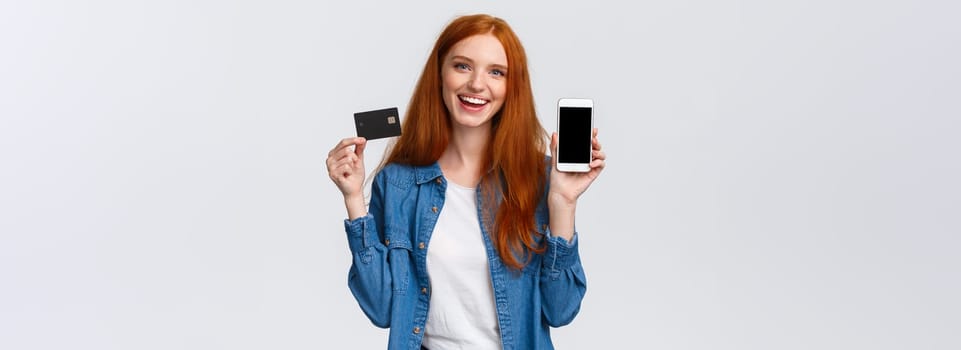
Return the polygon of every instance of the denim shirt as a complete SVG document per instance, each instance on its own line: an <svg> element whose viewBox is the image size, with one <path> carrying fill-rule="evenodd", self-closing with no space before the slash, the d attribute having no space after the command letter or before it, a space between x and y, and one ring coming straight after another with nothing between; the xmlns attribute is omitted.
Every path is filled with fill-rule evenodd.
<svg viewBox="0 0 961 350"><path fill-rule="evenodd" d="M439 214L444 205L447 182L437 163L427 166L388 164L374 177L368 215L344 222L353 261L348 274L348 285L359 306L375 326L390 329L388 349L420 349L428 314L431 292L426 261L431 236ZM521 271L509 269L503 262L492 244L490 233L481 225L491 275L500 336L504 350L553 349L549 327L558 327L570 323L578 312L586 289L586 280L579 258L576 233L571 242L550 235L546 188L535 214L536 226L546 238L546 252L534 255ZM482 196L478 193L478 220L481 220Z"/></svg>

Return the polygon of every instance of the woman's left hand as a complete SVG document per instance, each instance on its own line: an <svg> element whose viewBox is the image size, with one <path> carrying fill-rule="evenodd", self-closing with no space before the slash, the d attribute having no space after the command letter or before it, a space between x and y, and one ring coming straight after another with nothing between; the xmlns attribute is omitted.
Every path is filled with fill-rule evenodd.
<svg viewBox="0 0 961 350"><path fill-rule="evenodd" d="M598 129L594 128L592 131L592 160L589 165L590 169L588 172L561 172L557 170L557 154L558 135L555 131L552 135L550 147L553 165L551 170L549 200L554 203L564 205L574 206L577 200L587 189L600 174L605 166L606 155L602 150L597 137Z"/></svg>

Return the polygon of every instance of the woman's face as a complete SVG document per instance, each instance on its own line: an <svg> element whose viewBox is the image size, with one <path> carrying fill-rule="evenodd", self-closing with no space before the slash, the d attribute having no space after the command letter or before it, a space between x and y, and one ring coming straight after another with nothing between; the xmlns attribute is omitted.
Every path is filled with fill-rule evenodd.
<svg viewBox="0 0 961 350"><path fill-rule="evenodd" d="M490 121L503 105L506 90L507 60L505 51L499 40L491 34L484 34L469 37L455 44L444 59L441 74L443 82L443 98L455 126L475 127L488 126Z"/></svg>

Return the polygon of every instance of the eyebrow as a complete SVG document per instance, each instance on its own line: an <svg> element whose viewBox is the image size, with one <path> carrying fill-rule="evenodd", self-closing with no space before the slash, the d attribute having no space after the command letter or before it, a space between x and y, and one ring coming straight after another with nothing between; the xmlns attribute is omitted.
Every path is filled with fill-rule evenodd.
<svg viewBox="0 0 961 350"><path fill-rule="evenodd" d="M457 55L451 57L452 60L456 59L460 59L468 61L469 63L473 63L475 61L465 56ZM506 71L509 68L505 65L497 64L491 64L490 67L501 69Z"/></svg>

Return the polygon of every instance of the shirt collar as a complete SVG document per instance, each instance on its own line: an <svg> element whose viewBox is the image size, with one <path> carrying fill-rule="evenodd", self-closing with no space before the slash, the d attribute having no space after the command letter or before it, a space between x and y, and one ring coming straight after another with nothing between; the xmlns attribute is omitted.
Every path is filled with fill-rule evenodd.
<svg viewBox="0 0 961 350"><path fill-rule="evenodd" d="M443 175L438 163L435 162L431 164L423 166L415 166L415 180L418 185L423 184L430 181L433 181Z"/></svg>

